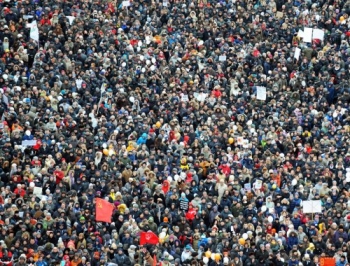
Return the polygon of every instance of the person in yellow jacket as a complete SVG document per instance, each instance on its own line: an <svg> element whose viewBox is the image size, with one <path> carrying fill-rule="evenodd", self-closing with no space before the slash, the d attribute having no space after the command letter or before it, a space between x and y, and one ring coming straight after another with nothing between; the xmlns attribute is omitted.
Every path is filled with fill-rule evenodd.
<svg viewBox="0 0 350 266"><path fill-rule="evenodd" d="M113 203L116 199L116 194L114 189L113 187L110 191L109 197L113 200Z"/></svg>
<svg viewBox="0 0 350 266"><path fill-rule="evenodd" d="M187 162L187 159L186 158L182 158L181 161L180 169L181 168L183 170L189 170L189 166Z"/></svg>

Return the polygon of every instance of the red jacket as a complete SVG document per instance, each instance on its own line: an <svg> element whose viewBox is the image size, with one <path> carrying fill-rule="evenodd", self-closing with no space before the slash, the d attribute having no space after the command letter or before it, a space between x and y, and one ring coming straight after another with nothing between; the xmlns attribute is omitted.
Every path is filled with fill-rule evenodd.
<svg viewBox="0 0 350 266"><path fill-rule="evenodd" d="M184 245L186 240L187 244L189 241L191 245L193 241L193 237L192 236L190 237L185 236L187 235L182 235L180 236L179 237L180 242L181 240L182 245Z"/></svg>
<svg viewBox="0 0 350 266"><path fill-rule="evenodd" d="M41 25L51 25L51 23L50 19L42 19L40 22Z"/></svg>
<svg viewBox="0 0 350 266"><path fill-rule="evenodd" d="M190 206L188 211L187 212L185 216L187 220L192 221L193 221L195 217L197 212L196 209Z"/></svg>
<svg viewBox="0 0 350 266"><path fill-rule="evenodd" d="M218 168L223 170L223 172L227 177L231 172L231 168L227 165L220 165Z"/></svg>
<svg viewBox="0 0 350 266"><path fill-rule="evenodd" d="M169 140L171 143L172 140L176 140L175 132L173 130L171 131L170 131L169 136Z"/></svg>
<svg viewBox="0 0 350 266"><path fill-rule="evenodd" d="M21 195L19 196L23 198L25 196L26 192L25 190L21 188L21 189L16 188L14 191L14 193L17 195Z"/></svg>
<svg viewBox="0 0 350 266"><path fill-rule="evenodd" d="M212 95L216 98L222 97L221 96L222 94L220 90L216 89L215 88L212 92Z"/></svg>

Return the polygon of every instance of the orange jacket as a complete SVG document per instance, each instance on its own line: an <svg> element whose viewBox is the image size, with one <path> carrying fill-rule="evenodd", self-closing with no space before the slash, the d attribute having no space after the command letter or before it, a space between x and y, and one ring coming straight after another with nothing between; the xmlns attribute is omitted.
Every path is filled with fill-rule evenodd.
<svg viewBox="0 0 350 266"><path fill-rule="evenodd" d="M276 184L279 188L281 184L281 179L280 175L277 174L273 176L272 179Z"/></svg>
<svg viewBox="0 0 350 266"><path fill-rule="evenodd" d="M81 261L80 257L77 261L73 260L70 262L70 265L73 266L78 266L78 265Z"/></svg>

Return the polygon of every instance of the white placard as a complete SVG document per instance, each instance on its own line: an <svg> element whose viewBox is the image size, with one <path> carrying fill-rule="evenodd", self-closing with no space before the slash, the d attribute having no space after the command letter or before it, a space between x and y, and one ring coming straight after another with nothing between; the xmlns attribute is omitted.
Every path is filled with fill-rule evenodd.
<svg viewBox="0 0 350 266"><path fill-rule="evenodd" d="M254 188L257 189L261 189L262 187L262 181L260 180L256 180L256 182L254 184Z"/></svg>
<svg viewBox="0 0 350 266"><path fill-rule="evenodd" d="M313 200L309 201L303 201L303 205L302 203L303 209L303 213L321 213L322 211L322 207L321 200Z"/></svg>
<svg viewBox="0 0 350 266"><path fill-rule="evenodd" d="M36 145L37 141L35 140L25 140L23 141L22 141L21 145L25 147L26 146L32 146Z"/></svg>
<svg viewBox="0 0 350 266"><path fill-rule="evenodd" d="M322 41L324 40L324 31L319 29L313 29L313 34L312 39L318 39Z"/></svg>
<svg viewBox="0 0 350 266"><path fill-rule="evenodd" d="M313 29L311 28L304 28L304 32L303 41L309 43L313 42L312 41L312 37Z"/></svg>
<svg viewBox="0 0 350 266"><path fill-rule="evenodd" d="M129 7L130 5L130 1L123 1L122 3L123 7Z"/></svg>
<svg viewBox="0 0 350 266"><path fill-rule="evenodd" d="M168 6L168 1L163 1L163 6L166 7Z"/></svg>
<svg viewBox="0 0 350 266"><path fill-rule="evenodd" d="M204 102L208 95L209 94L203 93L194 93L194 97L195 97L197 101L202 102Z"/></svg>
<svg viewBox="0 0 350 266"><path fill-rule="evenodd" d="M295 60L296 58L298 61L301 53L301 49L297 47L296 47L294 55Z"/></svg>
<svg viewBox="0 0 350 266"><path fill-rule="evenodd" d="M219 56L219 61L222 62L226 61L227 57L225 56Z"/></svg>
<svg viewBox="0 0 350 266"><path fill-rule="evenodd" d="M243 142L243 148L248 148L249 146L248 147L249 141L246 139L244 139Z"/></svg>
<svg viewBox="0 0 350 266"><path fill-rule="evenodd" d="M42 188L40 187L34 187L33 192L34 195L40 198L41 198L42 194Z"/></svg>
<svg viewBox="0 0 350 266"><path fill-rule="evenodd" d="M182 102L188 102L189 100L188 95L186 94L182 94L181 99Z"/></svg>
<svg viewBox="0 0 350 266"><path fill-rule="evenodd" d="M261 100L265 101L266 99L266 87L264 87L258 86L257 89L257 100Z"/></svg>
<svg viewBox="0 0 350 266"><path fill-rule="evenodd" d="M23 15L23 19L26 20L34 18L34 16L30 15Z"/></svg>
<svg viewBox="0 0 350 266"><path fill-rule="evenodd" d="M251 184L250 183L246 183L245 185L244 183L244 189L247 191L251 191Z"/></svg>

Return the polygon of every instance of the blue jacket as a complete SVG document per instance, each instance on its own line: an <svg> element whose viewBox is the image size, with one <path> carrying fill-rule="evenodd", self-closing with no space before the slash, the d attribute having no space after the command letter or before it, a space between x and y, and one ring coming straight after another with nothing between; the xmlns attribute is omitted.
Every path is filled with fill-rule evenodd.
<svg viewBox="0 0 350 266"><path fill-rule="evenodd" d="M301 225L301 221L300 218L292 218L291 221L293 224L295 229L296 229Z"/></svg>
<svg viewBox="0 0 350 266"><path fill-rule="evenodd" d="M202 244L203 248L204 246L205 248L208 243L208 239L206 238L201 238L198 242L198 249Z"/></svg>
<svg viewBox="0 0 350 266"><path fill-rule="evenodd" d="M295 236L289 236L287 244L288 244L288 248L290 251L293 247L293 245L298 245L298 238Z"/></svg>
<svg viewBox="0 0 350 266"><path fill-rule="evenodd" d="M147 140L148 135L145 133L143 133L139 139L138 138L137 143L138 145L145 144Z"/></svg>
<svg viewBox="0 0 350 266"><path fill-rule="evenodd" d="M346 265L346 261L343 261L343 262L340 260L336 262L336 266L345 266Z"/></svg>
<svg viewBox="0 0 350 266"><path fill-rule="evenodd" d="M26 133L22 138L22 140L33 140L34 138L34 136L32 135L27 136Z"/></svg>
<svg viewBox="0 0 350 266"><path fill-rule="evenodd" d="M43 261L38 261L34 264L37 266L48 266L48 263L46 261L42 260Z"/></svg>
<svg viewBox="0 0 350 266"><path fill-rule="evenodd" d="M294 260L289 260L288 266L299 266L299 261L298 260L292 261Z"/></svg>

